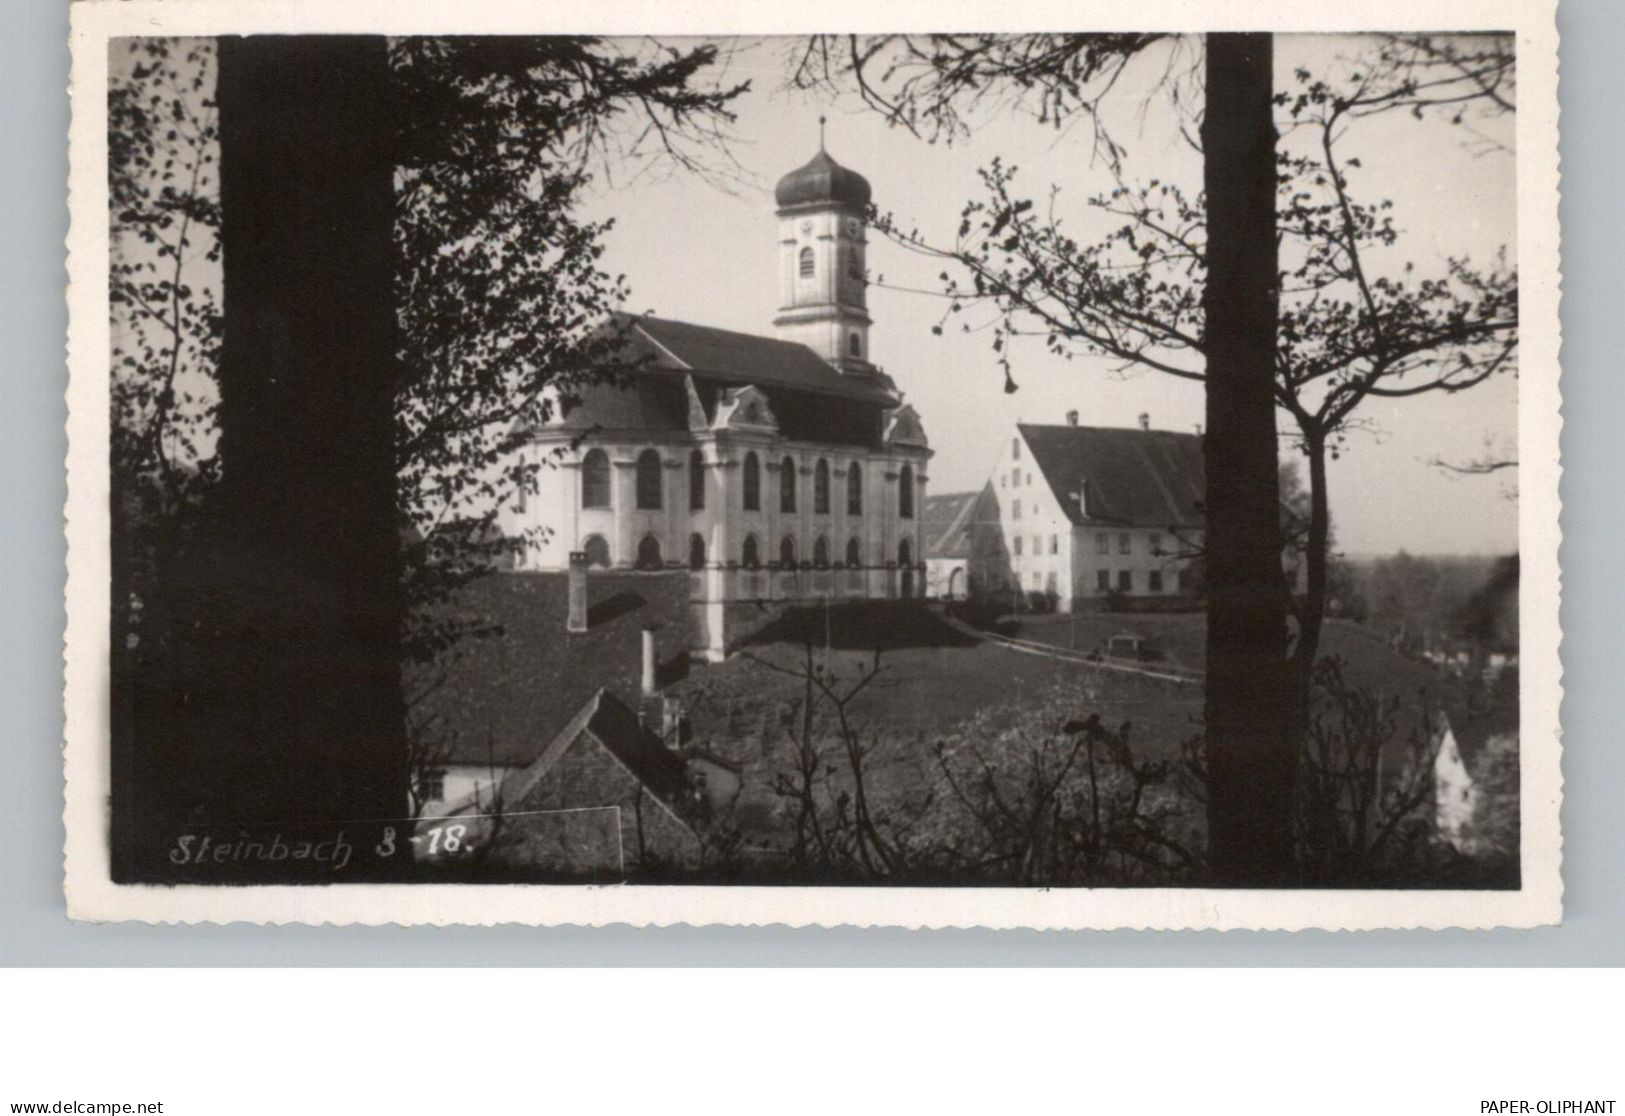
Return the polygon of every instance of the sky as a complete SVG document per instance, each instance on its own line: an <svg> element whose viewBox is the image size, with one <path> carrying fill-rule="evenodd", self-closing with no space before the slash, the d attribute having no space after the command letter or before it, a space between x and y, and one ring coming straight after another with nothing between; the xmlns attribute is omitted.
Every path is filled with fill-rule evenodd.
<svg viewBox="0 0 1625 1116"><path fill-rule="evenodd" d="M603 266L626 275L633 293L627 309L753 333L771 334L777 299L777 226L771 187L818 151L820 114L827 114L826 147L834 158L870 179L876 205L937 243L951 243L965 200L980 195L977 171L996 156L1017 166L1024 192L1041 199L1058 184L1065 218L1080 238L1097 218L1081 203L1114 185L1107 168L1094 158L1088 125L1060 132L1014 112L988 116L964 140L934 145L892 127L853 100L787 91L784 41L732 44L724 55L727 81L751 80L752 90L733 103L732 152L741 172L731 185L684 173L627 175L596 183L584 206L589 217L614 219ZM1104 358L1080 355L1069 362L1046 354L1041 338L1017 338L1011 353L1018 392L1006 395L987 329L963 334L959 324L987 325L992 311L954 318L933 336L945 304L937 277L942 265L870 236L871 353L920 413L936 455L929 470L931 492L943 493L980 487L1016 422L1058 423L1074 408L1086 425L1130 426L1145 412L1154 428L1193 431L1203 418L1202 386L1153 371L1122 372ZM1506 553L1517 548L1516 501L1504 472L1486 477L1453 477L1428 462L1483 458L1487 445L1515 454L1517 379L1508 374L1460 394L1366 401L1361 413L1373 422L1331 466L1329 488L1338 546L1343 553ZM1487 151L1460 127L1405 117L1362 122L1339 145L1363 164L1352 185L1361 197L1391 197L1405 258L1422 273L1441 272L1447 255L1485 261L1503 246L1515 250L1515 161L1509 149ZM1102 113L1108 132L1128 150L1123 173L1129 180L1161 179L1200 189L1201 158L1180 135L1174 104L1156 89L1164 58L1131 66ZM1344 36L1276 36L1277 89L1288 87L1298 64L1315 66L1360 44ZM1493 137L1510 147L1511 125Z"/></svg>

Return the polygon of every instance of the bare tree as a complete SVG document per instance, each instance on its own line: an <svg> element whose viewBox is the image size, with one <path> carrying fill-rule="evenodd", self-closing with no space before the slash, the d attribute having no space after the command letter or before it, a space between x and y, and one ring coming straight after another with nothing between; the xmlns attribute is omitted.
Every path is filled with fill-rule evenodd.
<svg viewBox="0 0 1625 1116"><path fill-rule="evenodd" d="M1369 399L1461 392L1517 366L1517 272L1503 257L1482 266L1451 258L1438 274L1418 278L1413 260L1392 261L1405 247L1388 201L1361 202L1352 183L1360 161L1341 152L1356 121L1385 112L1500 114L1511 101L1510 43L1495 37L1473 46L1411 38L1381 41L1371 56L1350 64L1343 82L1299 70L1294 91L1275 95L1285 129L1306 142L1279 154L1275 207L1282 241L1279 281L1283 300L1277 337L1271 348L1273 404L1293 419L1293 436L1309 462L1308 591L1294 653L1299 708L1308 692L1326 602L1330 515L1326 465L1360 424L1359 407ZM1054 186L1044 208L1014 189L1015 170L996 161L982 175L989 197L966 205L960 238L951 246L930 245L892 220L881 226L910 248L956 264L969 276L944 282L951 312L979 303L996 304L1004 319L994 344L1002 350L1011 336L1036 333L1057 353L1079 345L1122 362L1211 385L1213 291L1211 230L1224 227L1211 212L1212 200L1158 178L1137 186L1122 182L1090 203L1122 224L1095 244L1078 244L1059 223ZM1221 521L1210 501L1209 523Z"/></svg>
<svg viewBox="0 0 1625 1116"><path fill-rule="evenodd" d="M1340 659L1326 658L1317 663L1313 706L1301 762L1300 791L1297 814L1297 840L1300 859L1310 880L1347 886L1389 877L1396 867L1418 865L1425 851L1404 846L1433 839L1438 834L1432 811L1435 793L1434 766L1440 745L1442 726L1421 694L1410 718L1399 695L1381 695L1351 682Z"/></svg>
<svg viewBox="0 0 1625 1116"><path fill-rule="evenodd" d="M775 794L794 803L795 835L791 853L795 863L876 876L893 872L901 866L892 838L883 832L873 809L867 779L867 763L875 745L864 737L850 712L855 700L885 675L878 648L850 681L816 657L812 640L804 641L802 662L790 667L758 655L744 656L767 670L796 679L803 691L794 713L794 767L777 773L772 784ZM845 775L837 780L835 767L822 744L821 711L832 719L838 762L844 761Z"/></svg>
<svg viewBox="0 0 1625 1116"><path fill-rule="evenodd" d="M938 774L947 789L943 799L945 817L929 832L934 845L915 850L916 857L945 871L1022 885L1089 885L1171 881L1194 868L1195 859L1172 831L1171 818L1178 812L1168 794L1172 764L1168 761L1140 761L1133 755L1129 723L1110 729L1093 713L1045 731L1032 724L987 741L970 732L952 742L938 742L934 751Z"/></svg>
<svg viewBox="0 0 1625 1116"><path fill-rule="evenodd" d="M500 546L467 517L532 484L539 461L507 461L520 422L546 415L553 380L568 400L571 370L600 370L613 343L594 328L624 293L597 265L602 227L576 219L573 209L592 159L649 146L685 166L717 140L733 90L690 88L716 56L711 47L630 55L594 39L365 40L341 37L267 37L196 45L178 64L165 45L115 93L112 116L135 130L114 140L115 219L143 243L114 276L115 307L169 341L134 353L120 368L116 473L178 477L189 454L207 463L217 438L223 490L207 553L170 561L164 577L171 621L153 644L171 656L134 686L154 756L179 748L195 777L166 780L179 811L208 799L214 816L394 816L409 800L399 677L403 615L471 566L428 559ZM230 305L219 355L211 341L213 297L180 268L223 255ZM221 175L232 188L213 198L209 54L219 59ZM191 390L201 402L194 428L179 425ZM413 526L418 546L402 557L402 521ZM280 192L294 169L309 193ZM403 568L453 576L403 581ZM274 726L278 739L264 749L253 743ZM442 527L458 532L457 546L435 538ZM248 680L255 701L233 700Z"/></svg>
<svg viewBox="0 0 1625 1116"><path fill-rule="evenodd" d="M1235 882L1282 882L1290 872L1291 742L1285 697L1286 617L1280 590L1280 532L1275 495L1275 443L1268 373L1277 320L1273 187L1276 139L1270 118L1272 39L1267 35L1210 35L1203 63L1208 108L1200 126L1206 182L1218 232L1204 247L1184 246L1208 270L1213 296L1207 300L1205 371L1191 376L1208 381L1206 570L1209 623L1208 730L1215 753L1210 802L1213 864L1220 877ZM1124 152L1100 126L1099 106L1129 64L1161 35L941 36L811 41L792 67L794 84L836 86L849 77L865 102L916 133L952 139L978 112L1020 110L1059 128L1083 118L1094 123L1092 150L1115 172ZM956 310L975 299L1004 297L1007 321L993 340L1008 391L1015 391L1006 347L1021 300L1007 284L990 287L988 270L971 264L975 291L967 293L944 271L945 293ZM1166 53L1162 81L1178 105L1191 102L1197 67L1181 70L1186 44L1177 38ZM985 242L1014 246L1032 202L1023 200L980 223ZM924 249L923 241L892 219L879 226L913 248ZM970 234L983 207L973 205L963 213L960 239ZM1069 275L1044 273L1028 276L1039 284L1068 281ZM1131 345L1144 360L1147 347Z"/></svg>

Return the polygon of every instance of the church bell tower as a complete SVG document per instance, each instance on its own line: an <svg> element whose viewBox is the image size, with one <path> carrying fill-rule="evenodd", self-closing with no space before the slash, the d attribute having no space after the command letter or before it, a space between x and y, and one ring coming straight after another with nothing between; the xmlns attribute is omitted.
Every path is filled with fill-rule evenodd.
<svg viewBox="0 0 1625 1116"><path fill-rule="evenodd" d="M870 183L860 174L840 165L824 151L821 137L820 150L810 161L781 178L775 190L780 231L780 310L773 322L781 339L803 343L844 372L858 376L876 372L869 358L869 317L866 305L865 236L867 208L871 197Z"/></svg>

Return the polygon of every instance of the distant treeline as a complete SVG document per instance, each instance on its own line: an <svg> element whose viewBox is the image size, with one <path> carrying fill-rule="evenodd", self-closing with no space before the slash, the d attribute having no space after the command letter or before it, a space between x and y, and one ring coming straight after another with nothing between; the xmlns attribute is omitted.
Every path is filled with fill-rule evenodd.
<svg viewBox="0 0 1625 1116"><path fill-rule="evenodd" d="M1402 550L1389 557L1340 560L1334 565L1330 609L1333 614L1371 627L1385 634L1396 650L1414 656L1462 652L1515 654L1518 648L1518 556L1418 556Z"/></svg>

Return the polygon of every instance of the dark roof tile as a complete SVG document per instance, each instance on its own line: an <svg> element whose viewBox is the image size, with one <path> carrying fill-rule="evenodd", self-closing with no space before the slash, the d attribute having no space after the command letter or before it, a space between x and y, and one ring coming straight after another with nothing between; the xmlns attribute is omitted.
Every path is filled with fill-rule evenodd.
<svg viewBox="0 0 1625 1116"><path fill-rule="evenodd" d="M1074 523L1199 529L1203 522L1202 506L1205 482L1202 443L1200 435L1142 429L1020 424L1019 429L1052 492ZM1079 505L1079 496L1087 490L1089 502L1087 516Z"/></svg>
<svg viewBox="0 0 1625 1116"><path fill-rule="evenodd" d="M898 397L887 379L841 372L804 344L650 316L617 315L629 327L628 335L635 357L647 357L651 371L693 371L707 377L740 384L751 383L767 388L775 386L865 401L886 406L895 405Z"/></svg>
<svg viewBox="0 0 1625 1116"><path fill-rule="evenodd" d="M654 627L658 660L665 664L685 656L690 641L686 573L644 574L595 572L589 575L589 631L568 634L566 574L508 572L493 574L465 586L436 612L481 627L486 633L462 637L428 663L408 665L404 680L409 706L409 729L415 744L443 752L449 764L529 765L600 689L635 695L640 684L642 628Z"/></svg>
<svg viewBox="0 0 1625 1116"><path fill-rule="evenodd" d="M969 558L972 552L972 528L978 524L997 524L997 504L989 485L981 491L928 495L922 510L925 558L930 559Z"/></svg>

